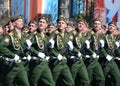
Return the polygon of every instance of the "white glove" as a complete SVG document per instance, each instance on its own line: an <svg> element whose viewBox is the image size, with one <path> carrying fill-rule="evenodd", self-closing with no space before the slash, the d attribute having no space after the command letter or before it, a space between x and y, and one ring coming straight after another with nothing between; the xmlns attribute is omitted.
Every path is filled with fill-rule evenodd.
<svg viewBox="0 0 120 86"><path fill-rule="evenodd" d="M115 46L117 49L120 45L119 42L115 42Z"/></svg>
<svg viewBox="0 0 120 86"><path fill-rule="evenodd" d="M92 56L94 59L98 57L97 56L96 53L93 53Z"/></svg>
<svg viewBox="0 0 120 86"><path fill-rule="evenodd" d="M98 58L96 59L99 59L99 55L95 56Z"/></svg>
<svg viewBox="0 0 120 86"><path fill-rule="evenodd" d="M27 48L27 49L31 49L30 48L32 44L32 42L28 39L26 40Z"/></svg>
<svg viewBox="0 0 120 86"><path fill-rule="evenodd" d="M28 61L30 61L32 57L29 55L27 57Z"/></svg>
<svg viewBox="0 0 120 86"><path fill-rule="evenodd" d="M72 59L76 57L74 56L69 57Z"/></svg>
<svg viewBox="0 0 120 86"><path fill-rule="evenodd" d="M90 48L90 44L89 40L86 40L85 43L88 50Z"/></svg>
<svg viewBox="0 0 120 86"><path fill-rule="evenodd" d="M81 57L82 54L80 52L76 55L79 57Z"/></svg>
<svg viewBox="0 0 120 86"><path fill-rule="evenodd" d="M49 56L46 56L46 57L47 62L50 58Z"/></svg>
<svg viewBox="0 0 120 86"><path fill-rule="evenodd" d="M28 57L23 57L24 60L28 59L26 58Z"/></svg>
<svg viewBox="0 0 120 86"><path fill-rule="evenodd" d="M38 58L39 57L43 58L41 59L45 58L45 54L41 52L39 52L38 54Z"/></svg>
<svg viewBox="0 0 120 86"><path fill-rule="evenodd" d="M69 47L70 52L71 51L73 50L73 45L72 41L70 41L67 43Z"/></svg>
<svg viewBox="0 0 120 86"><path fill-rule="evenodd" d="M107 55L106 59L109 61L113 58L112 56L108 55Z"/></svg>
<svg viewBox="0 0 120 86"><path fill-rule="evenodd" d="M103 41L102 39L98 42L100 42L100 47L102 47L102 49L105 45L104 39Z"/></svg>
<svg viewBox="0 0 120 86"><path fill-rule="evenodd" d="M90 58L90 56L88 55L84 56L87 58Z"/></svg>
<svg viewBox="0 0 120 86"><path fill-rule="evenodd" d="M118 57L116 57L114 58L120 61L120 58Z"/></svg>
<svg viewBox="0 0 120 86"><path fill-rule="evenodd" d="M20 57L19 56L15 54L15 55L14 59L16 63L18 61Z"/></svg>
<svg viewBox="0 0 120 86"><path fill-rule="evenodd" d="M59 53L57 57L59 61L62 60L63 56L60 54Z"/></svg>
<svg viewBox="0 0 120 86"><path fill-rule="evenodd" d="M52 39L50 39L49 42L51 43L50 48L54 48L55 41Z"/></svg>

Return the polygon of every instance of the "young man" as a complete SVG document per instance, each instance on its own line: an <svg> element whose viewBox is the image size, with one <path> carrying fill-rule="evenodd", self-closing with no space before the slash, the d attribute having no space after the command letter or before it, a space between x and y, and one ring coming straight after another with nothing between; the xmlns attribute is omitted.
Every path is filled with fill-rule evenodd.
<svg viewBox="0 0 120 86"><path fill-rule="evenodd" d="M71 73L67 64L67 60L65 56L66 50L67 50L66 46L69 44L67 44L68 40L67 34L65 33L65 29L67 26L66 20L62 17L60 17L57 21L58 29L59 30L55 31L55 35L56 36L52 37L53 39L51 43L52 44L54 45L49 47L51 48L49 54L50 52L50 59L51 57L50 61L50 65L52 72L53 78L57 86L57 83L60 83L62 84L60 85L70 86L74 86L74 81L73 81ZM59 80L60 77L62 81ZM65 82L63 83L60 82Z"/></svg>
<svg viewBox="0 0 120 86"><path fill-rule="evenodd" d="M48 21L46 17L42 16L41 18L40 16L38 23L39 21L39 25L37 29L37 23L35 21L31 21L29 24L30 33L29 34L29 39L31 40L32 44L31 49L30 47L29 52L32 54L30 54L32 58L29 65L29 69L30 83L31 86L36 86L40 85L41 86L41 83L39 82L43 81L43 83L42 84L50 86L55 86L54 80L53 80L50 68L48 66L48 59L49 59L46 55L46 54L45 50L48 43L49 42L47 37L44 32L45 28L47 27Z"/></svg>
<svg viewBox="0 0 120 86"><path fill-rule="evenodd" d="M23 21L21 16L14 16L14 27L15 27L13 31L12 31L8 34L5 35L4 40L3 39L0 43L0 48L1 46L0 50L3 52L1 52L5 60L5 62L3 64L4 67L3 72L4 70L3 86L13 86L13 83L16 78L19 82L19 85L22 86L29 86L29 84L26 70L25 69L21 60L23 56L22 56L21 52L23 51L23 47L25 42L24 36L21 31L21 29L23 26Z"/></svg>

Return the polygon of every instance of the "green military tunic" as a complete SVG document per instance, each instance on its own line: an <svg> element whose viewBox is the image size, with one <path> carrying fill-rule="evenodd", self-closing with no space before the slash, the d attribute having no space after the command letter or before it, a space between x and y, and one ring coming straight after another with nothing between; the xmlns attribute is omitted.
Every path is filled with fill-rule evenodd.
<svg viewBox="0 0 120 86"><path fill-rule="evenodd" d="M25 69L21 60L23 56L22 57L23 53L22 55L23 48L25 41L24 36L21 32L21 36L19 36L17 32L15 31L17 30L13 30L13 31L8 34L10 35L5 35L4 40L3 39L0 43L0 48L1 46L0 50L5 60L3 64L4 70L3 68L4 74L4 82L3 80L4 86L13 86L13 82L16 78L20 83L19 84L23 86L29 86L28 80L27 73ZM14 59L16 53L17 56L18 54L20 58L16 63ZM10 65L11 64L13 65Z"/></svg>
<svg viewBox="0 0 120 86"><path fill-rule="evenodd" d="M30 49L29 50L30 54L32 57L32 58L29 65L29 70L30 82L31 86L37 86L39 83L40 78L44 83L46 85L51 86L55 86L54 80L53 80L51 72L49 67L48 66L48 60L47 62L46 57L44 58L38 57L39 52L41 52L45 54L45 53L44 51L48 43L48 40L46 36L43 32L38 32L38 34L35 30L35 32L30 33L29 39L32 41L32 45Z"/></svg>
<svg viewBox="0 0 120 86"><path fill-rule="evenodd" d="M68 86L74 86L74 82L72 78L72 76L70 72L69 67L67 65L67 60L65 56L65 54L67 50L66 46L67 47L68 38L66 33L62 33L62 32L55 31L55 36L53 38L55 42L54 48L51 48L49 54L50 52L50 58L51 56L50 62L50 66L52 71L53 77L54 80L56 84L60 82L57 82L57 81L59 77L63 77L62 80L63 80L65 84L63 85ZM61 60L57 60L59 59L57 58L60 53L62 55L62 59Z"/></svg>
<svg viewBox="0 0 120 86"><path fill-rule="evenodd" d="M99 55L100 54L98 48L99 50L100 43L99 45L99 40L101 40L103 35L104 34L100 35L99 33L91 31L91 35L92 33L91 37L91 41L90 46L92 50L92 52L96 53L96 57L94 57L96 58L90 57L93 58L93 62L92 60L91 62L88 66L87 68L88 70L89 76L91 80L92 83L93 81L93 83L98 85L99 86L105 86L105 80L101 65L100 65L98 61ZM95 75L95 79L97 82L94 81L93 78Z"/></svg>
<svg viewBox="0 0 120 86"><path fill-rule="evenodd" d="M74 47L72 51L69 50L68 55L68 64L70 67L72 75L74 80L76 80L75 83L76 86L80 85L80 84L84 86L90 86L90 80L89 79L87 70L85 64L84 64L82 56L79 57L78 54L79 53L83 50L82 49L84 38L81 33L74 31L71 32L67 35L69 35L69 39L73 38L72 42L73 42ZM73 56L75 58L70 58Z"/></svg>
<svg viewBox="0 0 120 86"><path fill-rule="evenodd" d="M114 45L116 38L117 37L110 34L106 34L104 39L105 43L105 46L104 47L99 49L101 55L100 58L102 59L101 63L103 67L103 70L105 78L109 75L107 74L110 74L114 77L112 78L115 82L114 81L115 86L119 86L120 84L120 73L117 65L113 59L114 59L114 52L113 54L114 50ZM108 59L106 57L109 55L113 57L109 62Z"/></svg>

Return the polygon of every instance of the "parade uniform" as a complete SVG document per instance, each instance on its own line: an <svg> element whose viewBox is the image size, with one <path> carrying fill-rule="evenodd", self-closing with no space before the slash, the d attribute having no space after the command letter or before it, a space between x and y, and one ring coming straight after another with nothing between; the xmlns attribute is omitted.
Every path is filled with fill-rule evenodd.
<svg viewBox="0 0 120 86"><path fill-rule="evenodd" d="M100 57L101 61L100 62L103 68L103 70L105 78L109 75L108 74L112 75L114 77L112 78L115 86L119 86L120 84L120 75L119 70L117 65L113 59L114 59L114 54L113 56L114 50L114 45L116 38L117 37L110 34L106 34L104 40L103 38L103 43L101 43L102 45L100 49L99 48L100 53Z"/></svg>
<svg viewBox="0 0 120 86"><path fill-rule="evenodd" d="M65 56L65 55L67 48L66 48L68 40L66 33L58 32L60 31L55 31L55 37L54 35L53 39L55 42L54 47L51 48L49 54L50 52L50 65L52 72L53 78L56 84L57 84L58 78L61 77L62 77L63 82L64 82L63 86L65 85L66 86L74 86L74 81L73 81L71 73L69 68L67 64L67 60Z"/></svg>
<svg viewBox="0 0 120 86"><path fill-rule="evenodd" d="M46 36L43 32L38 32L34 31L36 32L31 32L29 38L31 40L32 44L31 49L30 47L29 52L32 54L30 54L32 58L29 64L29 74L30 82L31 86L38 86L40 78L44 83L45 85L54 86L55 86L54 80L53 80L50 68L48 67L48 63L47 59L48 60L45 54L45 51L44 51L48 43L48 40Z"/></svg>
<svg viewBox="0 0 120 86"><path fill-rule="evenodd" d="M82 49L85 58L84 62L85 62L87 69L89 77L91 83L92 85L93 78L95 75L95 79L98 81L97 85L102 86L104 86L104 79L105 81L101 66L100 65L97 60L97 55L94 50L93 50L91 46L95 46L96 45L91 45L93 40L91 31L90 31L85 34L82 35L85 36L84 46L83 51Z"/></svg>
<svg viewBox="0 0 120 86"><path fill-rule="evenodd" d="M28 80L27 73L25 69L21 60L22 58L22 54L21 54L23 50L23 47L25 42L24 35L21 33L20 32L21 36L15 31L17 30L14 30L12 31L7 35L5 35L4 40L3 39L0 43L1 48L0 50L3 55L3 56L5 60L3 63L3 66L4 70L3 68L4 74L4 82L3 80L4 85L2 86L13 86L13 82L16 78L18 80L20 85L25 86L29 86Z"/></svg>
<svg viewBox="0 0 120 86"><path fill-rule="evenodd" d="M67 57L68 59L68 65L70 66L71 72L72 75L75 82L75 86L77 86L81 84L83 86L90 86L90 82L87 70L85 65L83 61L82 53L81 52L83 44L84 38L81 34L76 31L71 31L73 32L69 32L69 35L68 33L70 41L72 39L73 44L74 46L73 50L69 50L68 53Z"/></svg>

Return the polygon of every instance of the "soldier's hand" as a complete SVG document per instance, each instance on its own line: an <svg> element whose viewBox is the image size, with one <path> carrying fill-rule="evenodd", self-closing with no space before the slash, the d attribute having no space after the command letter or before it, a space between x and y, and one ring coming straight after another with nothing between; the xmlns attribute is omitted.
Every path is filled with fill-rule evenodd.
<svg viewBox="0 0 120 86"><path fill-rule="evenodd" d="M94 52L92 55L92 56L94 59L97 58L97 54Z"/></svg>
<svg viewBox="0 0 120 86"><path fill-rule="evenodd" d="M115 42L115 48L118 48L120 46L119 42Z"/></svg>
<svg viewBox="0 0 120 86"><path fill-rule="evenodd" d="M103 48L105 44L104 40L101 39L99 42L100 42L100 47L102 47Z"/></svg>
<svg viewBox="0 0 120 86"><path fill-rule="evenodd" d="M32 57L29 55L27 57L28 61L30 61Z"/></svg>
<svg viewBox="0 0 120 86"><path fill-rule="evenodd" d="M90 44L89 40L86 40L85 42L87 50L88 49L90 48Z"/></svg>
<svg viewBox="0 0 120 86"><path fill-rule="evenodd" d="M107 55L106 58L108 61L112 60L113 57L109 55Z"/></svg>
<svg viewBox="0 0 120 86"><path fill-rule="evenodd" d="M19 56L15 54L14 61L15 59L15 62L19 61L20 56L19 58Z"/></svg>
<svg viewBox="0 0 120 86"><path fill-rule="evenodd" d="M62 60L63 56L60 54L59 53L57 57L59 61Z"/></svg>
<svg viewBox="0 0 120 86"><path fill-rule="evenodd" d="M72 41L70 41L67 43L69 47L69 51L70 49L72 52L73 48L73 44Z"/></svg>
<svg viewBox="0 0 120 86"><path fill-rule="evenodd" d="M32 42L28 39L26 40L27 48L27 49L31 49L30 48L32 44Z"/></svg>
<svg viewBox="0 0 120 86"><path fill-rule="evenodd" d="M38 57L43 58L41 59L45 58L45 54L41 52L39 52L38 55Z"/></svg>
<svg viewBox="0 0 120 86"><path fill-rule="evenodd" d="M50 39L49 42L51 43L50 48L54 48L55 41L52 39Z"/></svg>

